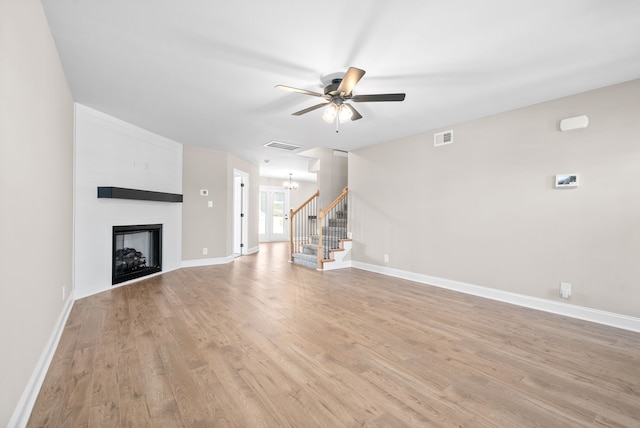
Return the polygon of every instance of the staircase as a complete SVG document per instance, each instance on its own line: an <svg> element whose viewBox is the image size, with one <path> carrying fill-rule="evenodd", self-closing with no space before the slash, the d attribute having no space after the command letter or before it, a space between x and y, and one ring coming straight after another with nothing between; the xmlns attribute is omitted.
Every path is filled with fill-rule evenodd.
<svg viewBox="0 0 640 428"><path fill-rule="evenodd" d="M351 241L348 237L348 231L347 222L348 218L347 207L347 188L345 188L340 196L324 210L320 209L317 215L308 215L309 220L315 222L315 227L311 228L312 233L295 244L292 240L292 259L293 263L322 270L334 269L344 267L345 258L350 255ZM291 236L296 236L293 231Z"/></svg>

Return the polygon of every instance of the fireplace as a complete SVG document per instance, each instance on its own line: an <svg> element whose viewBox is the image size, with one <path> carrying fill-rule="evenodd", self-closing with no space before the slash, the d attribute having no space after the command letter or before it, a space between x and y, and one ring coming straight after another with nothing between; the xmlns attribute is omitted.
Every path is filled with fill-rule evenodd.
<svg viewBox="0 0 640 428"><path fill-rule="evenodd" d="M113 226L112 284L116 284L162 271L162 224L154 224L152 225L141 225Z"/></svg>

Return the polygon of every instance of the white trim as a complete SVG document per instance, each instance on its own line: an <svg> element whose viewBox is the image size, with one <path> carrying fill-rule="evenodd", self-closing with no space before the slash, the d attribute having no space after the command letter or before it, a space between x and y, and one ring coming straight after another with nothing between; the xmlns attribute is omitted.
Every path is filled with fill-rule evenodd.
<svg viewBox="0 0 640 428"><path fill-rule="evenodd" d="M39 359L18 403L8 424L8 427L13 428L25 427L30 417L32 410L45 378L53 358L74 302L73 293L70 293L59 316L52 333Z"/></svg>
<svg viewBox="0 0 640 428"><path fill-rule="evenodd" d="M324 271L340 269L345 268L352 267L351 254L352 245L352 241L342 241L343 250L330 250L335 261L327 262L323 263L323 269Z"/></svg>
<svg viewBox="0 0 640 428"><path fill-rule="evenodd" d="M246 254L246 250L243 246L247 239L246 235L248 234L248 227L250 207L249 195L250 187L250 177L248 173L237 168L233 168L232 183L233 204L232 208L233 212L233 253L241 255ZM240 178L242 185L240 192L236 184L236 178ZM238 201L242 209L238 206Z"/></svg>
<svg viewBox="0 0 640 428"><path fill-rule="evenodd" d="M640 333L640 318L584 307L569 304L505 291L457 281L390 268L354 261L352 267L372 272L460 292L499 301L569 317L597 323Z"/></svg>
<svg viewBox="0 0 640 428"><path fill-rule="evenodd" d="M235 257L232 255L220 258L194 259L196 260L183 260L181 265L183 268L205 266L216 265L229 263L234 261Z"/></svg>
<svg viewBox="0 0 640 428"><path fill-rule="evenodd" d="M327 271L348 268L353 267L352 265L352 261L348 260L349 261L339 261L335 261L324 262L323 265L323 269L318 269L316 270L323 271Z"/></svg>
<svg viewBox="0 0 640 428"><path fill-rule="evenodd" d="M248 248L247 249L245 255L253 254L258 252L259 250L259 246L254 246L256 247Z"/></svg>
<svg viewBox="0 0 640 428"><path fill-rule="evenodd" d="M147 275L124 282L116 284L114 284L107 288L98 290L94 290L88 293L84 293L75 295L76 300L98 294L112 290L112 289L128 285L148 279L157 276L168 273L181 268L181 266L169 269Z"/></svg>

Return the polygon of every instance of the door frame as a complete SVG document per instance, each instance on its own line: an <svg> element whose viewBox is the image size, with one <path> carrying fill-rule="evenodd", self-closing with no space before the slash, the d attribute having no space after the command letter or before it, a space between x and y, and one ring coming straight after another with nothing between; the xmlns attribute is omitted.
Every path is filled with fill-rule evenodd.
<svg viewBox="0 0 640 428"><path fill-rule="evenodd" d="M234 257L245 255L247 250L246 239L247 241L247 229L249 208L248 204L249 182L249 174L241 170L234 168L233 171L233 209L234 213L233 218L233 253Z"/></svg>
<svg viewBox="0 0 640 428"><path fill-rule="evenodd" d="M263 192L273 193L275 192L284 194L284 200L283 213L284 217L283 234L279 235L275 238L269 230L269 225L265 225L267 233L263 234L259 234L259 242L284 242L289 240L289 219L290 195L290 191L281 187L275 186L260 185L259 191L260 195ZM269 197L267 197L268 208L272 209L272 205L270 203Z"/></svg>

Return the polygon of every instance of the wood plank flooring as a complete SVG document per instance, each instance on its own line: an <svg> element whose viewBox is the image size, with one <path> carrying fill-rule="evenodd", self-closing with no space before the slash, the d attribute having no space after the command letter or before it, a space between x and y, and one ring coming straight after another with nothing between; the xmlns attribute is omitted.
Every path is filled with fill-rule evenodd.
<svg viewBox="0 0 640 428"><path fill-rule="evenodd" d="M243 257L228 265L182 269L76 301L31 416L29 427L564 427L640 427L640 334L619 330L353 269L320 272L288 263L286 244L262 244L258 254Z"/></svg>

